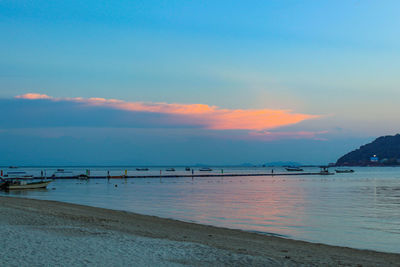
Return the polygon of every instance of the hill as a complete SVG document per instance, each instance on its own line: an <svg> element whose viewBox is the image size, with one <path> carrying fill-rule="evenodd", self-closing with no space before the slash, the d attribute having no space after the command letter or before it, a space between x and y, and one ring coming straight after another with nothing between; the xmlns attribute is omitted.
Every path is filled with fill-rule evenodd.
<svg viewBox="0 0 400 267"><path fill-rule="evenodd" d="M368 144L364 145L357 149L343 156L337 160L336 165L339 166L377 166L396 165L400 165L400 134L397 134L393 136L383 136L378 138L372 142ZM372 160L370 158L376 155L376 159Z"/></svg>

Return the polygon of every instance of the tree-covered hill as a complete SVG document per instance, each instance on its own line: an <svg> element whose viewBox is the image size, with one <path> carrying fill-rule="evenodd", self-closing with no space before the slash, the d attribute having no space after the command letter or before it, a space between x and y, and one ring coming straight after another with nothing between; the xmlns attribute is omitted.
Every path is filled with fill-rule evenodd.
<svg viewBox="0 0 400 267"><path fill-rule="evenodd" d="M368 144L364 145L357 149L343 156L337 160L336 165L341 166L350 166L383 165L400 165L400 134L397 134L393 136L383 136L378 138L372 142ZM370 158L374 156L375 154L379 160L377 162L371 162Z"/></svg>

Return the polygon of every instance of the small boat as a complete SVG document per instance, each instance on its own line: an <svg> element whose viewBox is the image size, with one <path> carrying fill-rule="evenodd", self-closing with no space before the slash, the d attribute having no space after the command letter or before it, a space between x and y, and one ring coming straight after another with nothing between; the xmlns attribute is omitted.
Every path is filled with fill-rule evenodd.
<svg viewBox="0 0 400 267"><path fill-rule="evenodd" d="M53 181L39 181L29 182L21 180L14 180L10 181L6 181L5 185L4 186L5 190L18 190L33 189L46 188L48 184L49 184Z"/></svg>
<svg viewBox="0 0 400 267"><path fill-rule="evenodd" d="M175 169L173 168L167 168L166 171L175 171Z"/></svg>
<svg viewBox="0 0 400 267"><path fill-rule="evenodd" d="M190 171L192 169L188 167L185 168L186 171Z"/></svg>
<svg viewBox="0 0 400 267"><path fill-rule="evenodd" d="M335 169L336 173L353 173L354 171L355 170L349 169L343 169L345 170L336 169L336 171Z"/></svg>
<svg viewBox="0 0 400 267"><path fill-rule="evenodd" d="M17 169L19 167L15 166L10 166L7 168L12 169Z"/></svg>
<svg viewBox="0 0 400 267"><path fill-rule="evenodd" d="M319 173L321 175L334 175L334 173L330 172L329 171L328 167L324 166L321 166L320 169L321 169Z"/></svg>
<svg viewBox="0 0 400 267"><path fill-rule="evenodd" d="M136 171L147 171L150 169L146 168L136 168Z"/></svg>
<svg viewBox="0 0 400 267"><path fill-rule="evenodd" d="M89 179L89 176L85 174L81 174L76 177L76 178L80 180L85 180Z"/></svg>
<svg viewBox="0 0 400 267"><path fill-rule="evenodd" d="M212 169L210 168L203 168L199 169L199 171L212 171Z"/></svg>
<svg viewBox="0 0 400 267"><path fill-rule="evenodd" d="M285 169L288 171L303 171L303 169L299 167L286 167Z"/></svg>

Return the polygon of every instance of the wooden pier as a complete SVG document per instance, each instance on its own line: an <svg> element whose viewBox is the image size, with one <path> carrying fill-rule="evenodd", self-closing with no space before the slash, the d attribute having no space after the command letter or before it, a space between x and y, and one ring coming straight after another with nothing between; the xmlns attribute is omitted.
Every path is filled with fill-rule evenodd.
<svg viewBox="0 0 400 267"><path fill-rule="evenodd" d="M328 175L332 175L335 173L327 172L301 172L291 173L286 173L229 173L219 174L213 173L203 174L205 173L199 174L174 174L152 175L132 175L110 176L88 176L87 179L111 179L109 180L120 179L157 178L191 178L214 177L235 177L258 176L267 176L271 177L280 176L298 176L315 175L319 175L323 176ZM72 179L83 179L78 176L53 176L48 178L57 180ZM33 179L43 179L43 177L33 177Z"/></svg>

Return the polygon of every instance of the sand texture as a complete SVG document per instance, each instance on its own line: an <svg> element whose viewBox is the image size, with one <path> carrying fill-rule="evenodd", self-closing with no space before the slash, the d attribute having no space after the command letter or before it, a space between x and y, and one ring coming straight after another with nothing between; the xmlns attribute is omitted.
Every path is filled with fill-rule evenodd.
<svg viewBox="0 0 400 267"><path fill-rule="evenodd" d="M292 240L276 237L185 222L125 212L58 202L18 198L0 197L0 266L7 266L400 266L400 254L385 253L324 245Z"/></svg>

